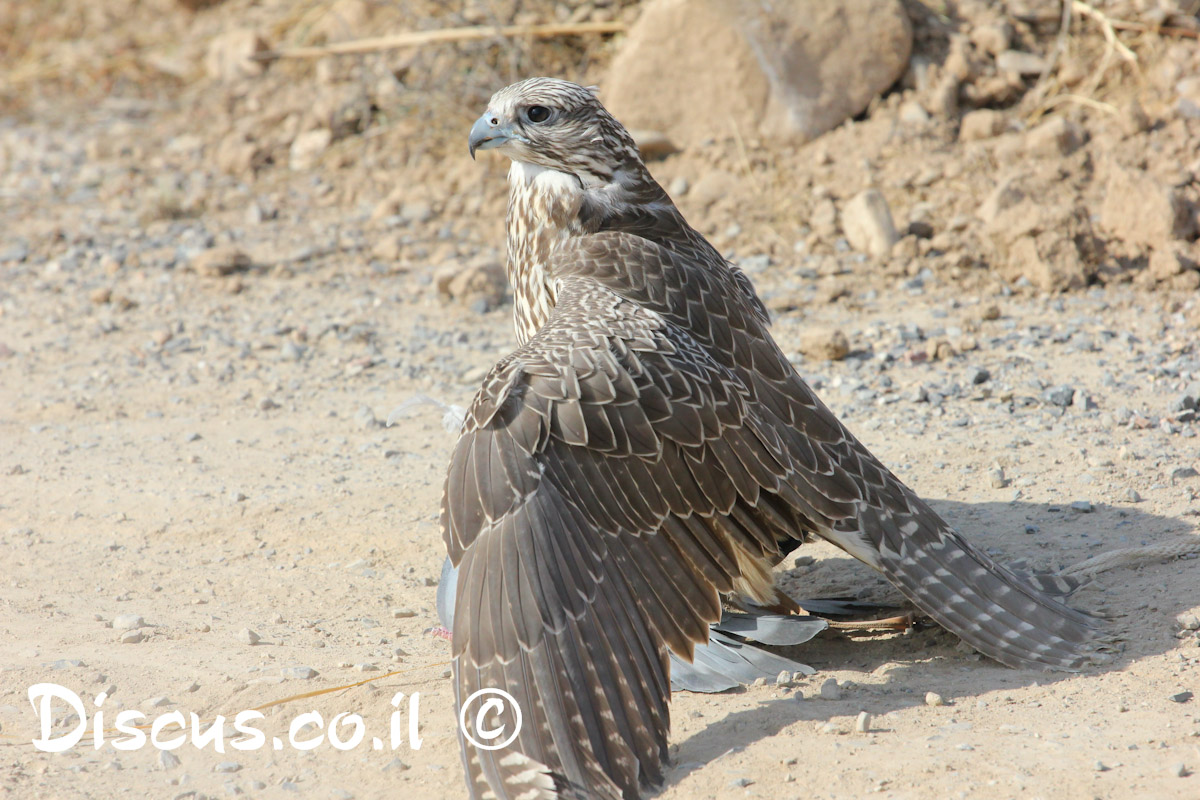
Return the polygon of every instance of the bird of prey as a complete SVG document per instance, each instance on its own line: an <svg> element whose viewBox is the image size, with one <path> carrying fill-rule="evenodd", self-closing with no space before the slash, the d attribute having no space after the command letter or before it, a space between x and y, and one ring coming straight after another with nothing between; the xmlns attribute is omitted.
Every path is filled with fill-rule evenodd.
<svg viewBox="0 0 1200 800"><path fill-rule="evenodd" d="M783 551L809 535L826 539L880 572L922 611L986 655L1010 666L1077 670L1102 648L1100 623L968 543L857 441L805 383L768 332L768 314L749 280L692 228L648 172L630 135L587 88L557 79L533 78L499 90L469 133L470 152L492 148L511 159L507 239L518 348L491 369L467 414L448 470L441 516L448 554L459 571L452 635L456 700L460 706L481 690L498 689L510 695L522 715L497 702L497 721L463 714L462 756L472 798L635 798L662 781L668 754L669 652L688 660L721 615L723 594L743 597L776 612L796 611L795 603L776 588L771 571ZM485 737L501 727L518 735L498 750Z"/></svg>

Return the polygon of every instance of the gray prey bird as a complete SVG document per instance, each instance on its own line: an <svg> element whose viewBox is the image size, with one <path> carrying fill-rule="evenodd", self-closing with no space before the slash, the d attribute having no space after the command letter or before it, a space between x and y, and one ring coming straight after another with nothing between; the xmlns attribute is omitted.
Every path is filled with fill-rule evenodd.
<svg viewBox="0 0 1200 800"><path fill-rule="evenodd" d="M646 168L630 135L601 105L592 90L561 80L533 78L499 90L470 132L469 150L495 149L511 159L507 236L518 348L493 367L467 413L447 474L441 522L449 556L459 571L452 635L455 691L459 709L479 690L503 689L521 711L517 737L497 750L496 730L517 731L515 711L501 702L463 713L462 755L472 798L634 798L662 781L668 754L669 652L688 660L722 613L722 595L742 596L773 612L796 611L795 603L776 589L771 568L797 538L822 537L880 572L919 609L986 655L1010 666L1072 670L1087 664L1105 642L1098 619L1067 606L1045 587L998 564L966 541L868 451L804 383L768 331L768 314L748 279L690 226Z"/></svg>

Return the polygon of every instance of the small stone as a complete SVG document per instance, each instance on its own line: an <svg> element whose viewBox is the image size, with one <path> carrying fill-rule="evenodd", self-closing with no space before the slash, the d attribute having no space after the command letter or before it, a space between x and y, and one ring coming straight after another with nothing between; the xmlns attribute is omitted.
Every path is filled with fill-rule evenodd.
<svg viewBox="0 0 1200 800"><path fill-rule="evenodd" d="M179 758L175 754L170 751L164 750L160 750L158 754L158 761L161 769L166 770L170 770L176 767L181 763Z"/></svg>
<svg viewBox="0 0 1200 800"><path fill-rule="evenodd" d="M1119 114L1119 122L1124 133L1128 136L1133 136L1147 131L1151 126L1151 120L1141 105L1135 97L1126 102L1121 108Z"/></svg>
<svg viewBox="0 0 1200 800"><path fill-rule="evenodd" d="M686 178L680 176L672 180L668 188L669 195L673 198L678 198L687 195L690 188L690 184Z"/></svg>
<svg viewBox="0 0 1200 800"><path fill-rule="evenodd" d="M1193 631L1200 630L1200 618L1195 615L1188 615L1180 619L1181 629Z"/></svg>
<svg viewBox="0 0 1200 800"><path fill-rule="evenodd" d="M90 301L96 305L103 305L109 303L112 297L112 289L105 287L101 287L91 292L89 296Z"/></svg>
<svg viewBox="0 0 1200 800"><path fill-rule="evenodd" d="M1169 696L1170 700L1177 703L1187 703L1193 698L1194 694L1190 691L1183 691Z"/></svg>
<svg viewBox="0 0 1200 800"><path fill-rule="evenodd" d="M142 642L145 637L141 630L131 630L122 634L119 640L121 644L134 644Z"/></svg>
<svg viewBox="0 0 1200 800"><path fill-rule="evenodd" d="M731 780L729 784L732 788L744 788L751 785L755 782L745 777L742 777Z"/></svg>
<svg viewBox="0 0 1200 800"><path fill-rule="evenodd" d="M121 614L114 617L112 624L113 629L119 631L127 631L143 627L145 624L142 616L135 614Z"/></svg>
<svg viewBox="0 0 1200 800"><path fill-rule="evenodd" d="M238 641L251 646L258 644L261 640L260 635L248 628L244 628L239 631L237 637Z"/></svg>
<svg viewBox="0 0 1200 800"><path fill-rule="evenodd" d="M819 690L819 695L820 699L834 701L842 699L842 690L836 679L830 678L823 682Z"/></svg>
<svg viewBox="0 0 1200 800"><path fill-rule="evenodd" d="M332 131L328 128L318 128L300 134L294 139L289 150L289 168L294 171L303 171L311 169L319 162L321 156L332 142L333 136Z"/></svg>
<svg viewBox="0 0 1200 800"><path fill-rule="evenodd" d="M265 397L258 402L258 408L263 411L268 411L280 408L280 405L273 398Z"/></svg>
<svg viewBox="0 0 1200 800"><path fill-rule="evenodd" d="M213 771L217 773L234 773L239 771L242 767L238 762L224 761L225 762L220 762L214 767Z"/></svg>
<svg viewBox="0 0 1200 800"><path fill-rule="evenodd" d="M1007 50L996 56L996 66L998 71L1013 73L1023 76L1032 75L1040 75L1046 68L1047 64L1045 59L1037 55L1015 50Z"/></svg>
<svg viewBox="0 0 1200 800"><path fill-rule="evenodd" d="M857 716L855 724L855 730L859 733L866 733L870 731L871 716L868 712L862 711Z"/></svg>
<svg viewBox="0 0 1200 800"><path fill-rule="evenodd" d="M1132 488L1128 488L1125 493L1125 497L1128 502L1137 503L1142 501L1142 497L1136 489Z"/></svg>
<svg viewBox="0 0 1200 800"><path fill-rule="evenodd" d="M1070 504L1070 508L1075 511L1083 513L1091 513L1093 510L1093 506L1090 501L1083 500L1079 501L1075 501Z"/></svg>
<svg viewBox="0 0 1200 800"><path fill-rule="evenodd" d="M1105 772L1110 770L1110 767L1106 765L1099 760L1095 760L1093 764L1093 770L1097 772Z"/></svg>
<svg viewBox="0 0 1200 800"><path fill-rule="evenodd" d="M1053 405L1064 408L1072 405L1075 393L1075 389L1072 386L1062 385L1046 391L1043 395L1043 399L1047 402Z"/></svg>
<svg viewBox="0 0 1200 800"><path fill-rule="evenodd" d="M944 698L939 693L930 691L925 694L925 704L928 706L944 706L945 702Z"/></svg>
<svg viewBox="0 0 1200 800"><path fill-rule="evenodd" d="M354 665L354 670L361 672L368 672L377 671L380 669L377 665L366 663L359 663Z"/></svg>
<svg viewBox="0 0 1200 800"><path fill-rule="evenodd" d="M996 136L1005 131L1006 119L1004 113L990 109L980 109L966 113L962 119L959 132L959 140L964 142L988 139Z"/></svg>
<svg viewBox="0 0 1200 800"><path fill-rule="evenodd" d="M1002 313L997 305L990 305L981 310L980 318L985 321L993 321L999 319Z"/></svg>
<svg viewBox="0 0 1200 800"><path fill-rule="evenodd" d="M414 609L408 608L395 608L391 610L391 616L396 619L403 618L409 618L414 617L418 614Z"/></svg>
<svg viewBox="0 0 1200 800"><path fill-rule="evenodd" d="M286 678L305 680L311 679L315 677L319 674L315 669L307 666L298 666L296 667L286 667L281 669L281 675Z"/></svg>
<svg viewBox="0 0 1200 800"><path fill-rule="evenodd" d="M997 467L989 470L988 475L989 482L992 488L1003 488L1008 485L1008 481L1002 468Z"/></svg>
<svg viewBox="0 0 1200 800"><path fill-rule="evenodd" d="M888 204L882 193L875 189L869 189L860 193L850 200L842 210L842 227L848 241L855 250L867 253L877 258L886 257L899 239Z"/></svg>
<svg viewBox="0 0 1200 800"><path fill-rule="evenodd" d="M838 361L844 359L850 351L848 339L843 332L837 329L813 329L803 332L800 341L800 350L807 357L816 360L827 360Z"/></svg>
<svg viewBox="0 0 1200 800"><path fill-rule="evenodd" d="M1181 762L1173 765L1170 769L1170 774L1176 777L1183 778L1188 777L1191 773L1186 764Z"/></svg>
<svg viewBox="0 0 1200 800"><path fill-rule="evenodd" d="M190 266L193 271L200 275L208 277L218 277L230 275L248 269L252 263L250 257L235 246L219 246L200 251L191 259Z"/></svg>
<svg viewBox="0 0 1200 800"><path fill-rule="evenodd" d="M1190 466L1174 468L1169 476L1173 486L1178 481L1196 477L1198 474L1196 469Z"/></svg>
<svg viewBox="0 0 1200 800"><path fill-rule="evenodd" d="M157 696L147 701L150 707L164 707L173 703L166 696Z"/></svg>
<svg viewBox="0 0 1200 800"><path fill-rule="evenodd" d="M978 385L984 383L989 380L991 376L989 370L978 366L968 368L966 376L969 383L973 385Z"/></svg>

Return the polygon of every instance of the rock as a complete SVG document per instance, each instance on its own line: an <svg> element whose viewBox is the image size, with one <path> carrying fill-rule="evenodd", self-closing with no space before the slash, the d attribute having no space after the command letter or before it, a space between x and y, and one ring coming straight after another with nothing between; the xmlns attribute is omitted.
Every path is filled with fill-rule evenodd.
<svg viewBox="0 0 1200 800"><path fill-rule="evenodd" d="M1080 501L1074 501L1070 504L1070 508L1075 511L1082 513L1091 513L1094 509L1092 502L1085 500Z"/></svg>
<svg viewBox="0 0 1200 800"><path fill-rule="evenodd" d="M882 193L875 189L868 189L858 194L848 202L842 210L842 228L850 244L856 251L868 253L877 258L882 258L888 255L893 247L899 239L887 202Z"/></svg>
<svg viewBox="0 0 1200 800"><path fill-rule="evenodd" d="M238 772L242 768L239 763L230 761L223 761L214 766L213 771L219 773L233 773Z"/></svg>
<svg viewBox="0 0 1200 800"><path fill-rule="evenodd" d="M819 699L835 701L842 699L842 690L835 678L829 678L823 682L819 690Z"/></svg>
<svg viewBox="0 0 1200 800"><path fill-rule="evenodd" d="M979 109L965 114L962 119L959 132L959 140L964 142L981 140L991 138L1003 132L1006 126L1006 118L1003 113L992 109Z"/></svg>
<svg viewBox="0 0 1200 800"><path fill-rule="evenodd" d="M181 763L179 758L170 751L164 750L159 750L158 757L158 761L161 769L165 770L170 770L176 767Z"/></svg>
<svg viewBox="0 0 1200 800"><path fill-rule="evenodd" d="M140 630L130 630L123 633L119 639L120 643L125 644L135 644L144 641L145 637L144 633Z"/></svg>
<svg viewBox="0 0 1200 800"><path fill-rule="evenodd" d="M238 641L251 646L258 644L261 640L260 635L248 628L242 628L237 635Z"/></svg>
<svg viewBox="0 0 1200 800"><path fill-rule="evenodd" d="M222 138L216 147L214 158L217 168L228 174L241 177L246 175L264 164L266 160L266 156L261 146L246 133L234 131Z"/></svg>
<svg viewBox="0 0 1200 800"><path fill-rule="evenodd" d="M938 693L930 691L925 694L925 704L928 706L941 706L945 705L945 699Z"/></svg>
<svg viewBox="0 0 1200 800"><path fill-rule="evenodd" d="M989 482L992 488L1003 488L1008 485L1008 481L1002 468L997 467L989 470L988 474Z"/></svg>
<svg viewBox="0 0 1200 800"><path fill-rule="evenodd" d="M1039 75L1046 69L1047 63L1045 59L1034 54L1013 50L1007 50L996 56L996 67L998 71L1012 73L1022 76Z"/></svg>
<svg viewBox="0 0 1200 800"><path fill-rule="evenodd" d="M414 609L408 608L395 608L391 610L391 616L394 618L410 618L414 617L418 614Z"/></svg>
<svg viewBox="0 0 1200 800"><path fill-rule="evenodd" d="M1193 699L1194 694L1190 691L1183 691L1169 696L1170 700L1177 703L1186 703Z"/></svg>
<svg viewBox="0 0 1200 800"><path fill-rule="evenodd" d="M435 286L443 300L453 300L482 311L487 311L499 306L503 301L507 287L507 280L504 268L493 262L485 262L463 268L456 264L447 265L438 271L434 277Z"/></svg>
<svg viewBox="0 0 1200 800"><path fill-rule="evenodd" d="M1192 232L1193 222L1186 202L1176 191L1145 172L1113 164L1110 168L1105 188L1105 196L1100 211L1100 224L1113 235L1129 244L1150 247L1160 247L1167 241L1173 239L1186 239Z"/></svg>
<svg viewBox="0 0 1200 800"><path fill-rule="evenodd" d="M1047 403L1064 408L1072 405L1075 393L1075 389L1071 386L1063 385L1048 390L1043 394L1043 398Z"/></svg>
<svg viewBox="0 0 1200 800"><path fill-rule="evenodd" d="M119 631L125 631L132 630L143 627L145 624L142 616L135 614L121 614L113 618L112 625L113 629Z"/></svg>
<svg viewBox="0 0 1200 800"><path fill-rule="evenodd" d="M103 305L109 303L112 297L112 290L107 287L100 287L90 293L89 298L92 303L98 305Z"/></svg>
<svg viewBox="0 0 1200 800"><path fill-rule="evenodd" d="M741 135L810 140L866 109L868 103L897 81L906 70L912 47L912 29L902 4L893 0L862 4L837 4L814 0L798 0L777 4L764 4L748 0L650 0L642 9L613 61L603 91L606 106L629 127L659 130L683 146L695 145L708 138L732 136L731 120L738 120Z"/></svg>
<svg viewBox="0 0 1200 800"><path fill-rule="evenodd" d="M664 158L678 152L679 148L664 134L658 131L634 129L629 132L638 148L644 161L651 161Z"/></svg>
<svg viewBox="0 0 1200 800"><path fill-rule="evenodd" d="M688 194L690 187L688 180L682 176L678 176L672 180L668 188L669 194L674 200Z"/></svg>
<svg viewBox="0 0 1200 800"><path fill-rule="evenodd" d="M800 350L806 357L816 360L842 360L849 352L849 344L846 336L842 331L835 329L812 329L803 333L800 338Z"/></svg>
<svg viewBox="0 0 1200 800"><path fill-rule="evenodd" d="M966 378L969 383L973 385L978 385L987 382L991 376L989 371L982 367L975 366L968 369L966 373Z"/></svg>
<svg viewBox="0 0 1200 800"><path fill-rule="evenodd" d="M268 63L254 59L255 55L269 49L265 41L253 30L242 28L227 31L218 35L209 42L204 62L206 74L212 79L226 83L257 76L265 71Z"/></svg>
<svg viewBox="0 0 1200 800"><path fill-rule="evenodd" d="M316 677L319 673L313 668L306 666L298 666L294 667L286 667L281 669L281 675L286 678L306 680Z"/></svg>
<svg viewBox="0 0 1200 800"><path fill-rule="evenodd" d="M386 262L393 262L398 260L405 247L405 235L398 233L392 233L380 237L372 247L371 253L374 257Z"/></svg>
<svg viewBox="0 0 1200 800"><path fill-rule="evenodd" d="M870 731L871 716L868 712L862 711L857 716L855 724L855 730L859 733L866 733Z"/></svg>
<svg viewBox="0 0 1200 800"><path fill-rule="evenodd" d="M1084 143L1085 133L1079 126L1062 117L1055 117L1028 131L1025 135L1025 151L1031 155L1043 157L1059 157L1068 155L1076 150Z"/></svg>
<svg viewBox="0 0 1200 800"><path fill-rule="evenodd" d="M327 128L318 128L300 134L294 139L289 150L289 168L295 171L302 171L310 169L317 164L321 156L331 143L333 139L332 131Z"/></svg>
<svg viewBox="0 0 1200 800"><path fill-rule="evenodd" d="M190 266L193 271L200 275L208 277L216 277L225 276L247 270L252 264L250 257L235 246L227 245L221 245L201 251L192 258Z"/></svg>

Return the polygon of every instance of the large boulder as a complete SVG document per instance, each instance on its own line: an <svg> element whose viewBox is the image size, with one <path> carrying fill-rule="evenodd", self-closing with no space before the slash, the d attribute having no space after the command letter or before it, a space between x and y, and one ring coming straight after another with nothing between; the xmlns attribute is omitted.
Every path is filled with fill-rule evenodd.
<svg viewBox="0 0 1200 800"><path fill-rule="evenodd" d="M629 127L659 130L684 145L733 134L735 122L740 134L807 141L863 111L871 100L898 80L906 69L912 46L912 28L899 0L855 0L843 4L822 0L794 0L770 4L746 0L650 0L619 49L602 89L605 105Z"/></svg>

